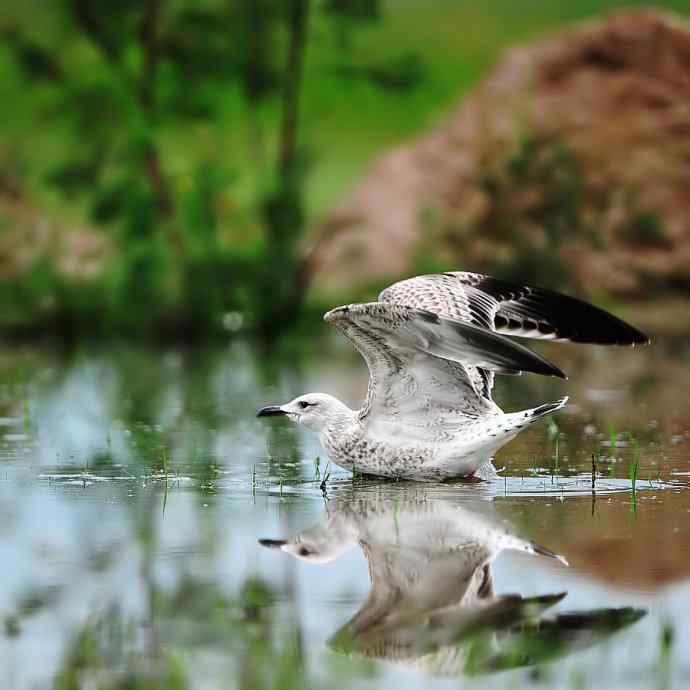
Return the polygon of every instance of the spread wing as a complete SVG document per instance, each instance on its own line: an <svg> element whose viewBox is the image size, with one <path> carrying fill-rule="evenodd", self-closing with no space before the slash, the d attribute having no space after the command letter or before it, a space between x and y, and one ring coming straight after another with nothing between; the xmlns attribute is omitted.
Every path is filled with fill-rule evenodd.
<svg viewBox="0 0 690 690"><path fill-rule="evenodd" d="M398 304L376 302L339 307L327 313L323 318L335 326L350 340L366 361L370 374L367 398L360 412L360 418L376 425L387 425L389 432L399 434L411 433L416 438L431 437L439 439L470 419L500 412L494 403L479 392L468 372L470 368L511 373L530 372L564 377L563 373L553 365L530 350L501 335L469 323L442 317L428 311Z"/></svg>
<svg viewBox="0 0 690 690"><path fill-rule="evenodd" d="M626 345L647 344L650 340L645 334L606 311L578 299L531 285L518 285L480 274L463 272L450 272L416 277L393 284L378 295L381 301L408 305L462 321L466 321L503 334L530 338L563 340L581 343Z"/></svg>
<svg viewBox="0 0 690 690"><path fill-rule="evenodd" d="M385 289L379 296L380 301L424 309L440 315L476 325L502 334L530 338L569 341L582 343L632 345L649 343L649 338L637 329L605 311L578 299L531 285L518 285L476 273L450 272L416 277L398 282ZM480 368L468 368L468 375L486 398L490 399L493 385L493 371Z"/></svg>

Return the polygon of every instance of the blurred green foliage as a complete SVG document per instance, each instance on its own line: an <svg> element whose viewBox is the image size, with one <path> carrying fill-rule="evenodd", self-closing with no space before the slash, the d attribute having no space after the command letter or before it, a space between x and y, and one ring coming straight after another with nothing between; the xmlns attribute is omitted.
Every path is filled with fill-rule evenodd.
<svg viewBox="0 0 690 690"><path fill-rule="evenodd" d="M310 222L338 199L376 154L427 126L488 68L503 48L561 23L628 4L610 0L515 5L504 0L494 0L483 6L445 0L400 3L375 0L60 0L50 3L29 0L0 10L0 96L5 105L0 130L0 235L17 232L0 252L0 328L18 331L161 333L193 337L248 328L271 338L299 319L308 287L303 258ZM105 238L97 270L81 270L79 257L59 239L85 226ZM19 226L40 226L47 217L58 227L42 244ZM628 231L659 241L651 221L641 217ZM567 219L568 208L554 212L554 234ZM70 273L60 267L64 255L78 264ZM680 0L668 0L664 5L686 10ZM570 182L561 180L559 190L567 197ZM20 242L29 258L18 261Z"/></svg>
<svg viewBox="0 0 690 690"><path fill-rule="evenodd" d="M62 330L81 330L90 324L118 330L174 330L192 336L222 328L224 313L239 312L264 334L273 335L298 314L305 288L301 275L299 244L305 225L304 191L309 164L298 137L304 58L310 26L310 0L219 1L170 3L163 0L96 2L89 0L68 0L13 13L3 19L5 69L11 60L18 83L32 89L31 127L46 126L62 141L38 175L42 187L86 212L91 223L110 232L112 252L104 272L74 289L48 264L23 275L29 294L18 293L13 280L3 296L6 301L24 301L38 310L32 291L57 297L50 309L53 320ZM233 115L251 122L255 182L251 193L257 213L250 219L237 218L224 195L238 176L232 162L217 150L218 139L206 129L231 105L244 111ZM356 24L379 16L377 0L340 1L320 5L321 21L337 24L341 43ZM262 109L268 102L276 114L270 124L276 154L270 156L264 151ZM170 140L193 128L198 132L181 152ZM234 104L221 96L228 91L237 94Z"/></svg>

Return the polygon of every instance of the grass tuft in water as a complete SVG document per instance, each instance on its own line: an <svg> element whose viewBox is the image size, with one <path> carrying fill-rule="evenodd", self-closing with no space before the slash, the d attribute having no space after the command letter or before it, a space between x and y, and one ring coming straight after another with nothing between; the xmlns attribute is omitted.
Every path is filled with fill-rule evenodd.
<svg viewBox="0 0 690 690"><path fill-rule="evenodd" d="M609 440L610 446L612 453L617 447L618 435L614 425L610 423L608 428L609 434Z"/></svg>
<svg viewBox="0 0 690 690"><path fill-rule="evenodd" d="M165 481L163 502L162 509L164 515L167 503L168 491L168 453L167 446L164 445L162 449L162 457L163 469Z"/></svg>
<svg viewBox="0 0 690 690"><path fill-rule="evenodd" d="M555 451L552 457L551 470L551 482L553 483L554 479L554 475L558 473L559 463L560 458L559 451L559 437L558 432L555 437Z"/></svg>
<svg viewBox="0 0 690 690"><path fill-rule="evenodd" d="M539 474L539 466L538 464L536 455L534 455L532 461L532 472L534 477L537 477Z"/></svg>
<svg viewBox="0 0 690 690"><path fill-rule="evenodd" d="M640 455L639 445L635 437L631 434L628 435L632 450L632 460L629 469L629 477L632 489L631 512L636 513L637 507L636 485L639 467Z"/></svg>
<svg viewBox="0 0 690 690"><path fill-rule="evenodd" d="M549 438L553 439L558 437L559 432L559 428L557 424L554 419L549 419L547 426L547 433Z"/></svg>
<svg viewBox="0 0 690 690"><path fill-rule="evenodd" d="M327 488L327 483L330 477L330 461L325 468L324 476L319 486L323 497L326 501L328 499Z"/></svg>
<svg viewBox="0 0 690 690"><path fill-rule="evenodd" d="M633 452L632 462L629 469L629 476L632 486L633 496L636 492L636 484L638 473L640 457L640 451L638 441L630 434L630 441Z"/></svg>
<svg viewBox="0 0 690 690"><path fill-rule="evenodd" d="M28 395L24 397L23 404L23 421L24 433L29 434L31 430L31 413L29 400Z"/></svg>

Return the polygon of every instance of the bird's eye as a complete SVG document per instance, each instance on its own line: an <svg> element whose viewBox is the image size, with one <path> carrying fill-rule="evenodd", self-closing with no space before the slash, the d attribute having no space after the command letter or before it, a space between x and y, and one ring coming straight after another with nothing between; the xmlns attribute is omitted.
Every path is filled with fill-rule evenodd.
<svg viewBox="0 0 690 690"><path fill-rule="evenodd" d="M310 551L309 549L303 546L299 548L299 555L304 557L309 556L311 552Z"/></svg>
<svg viewBox="0 0 690 690"><path fill-rule="evenodd" d="M313 404L303 400L298 402L298 404L301 409L305 409L312 405Z"/></svg>

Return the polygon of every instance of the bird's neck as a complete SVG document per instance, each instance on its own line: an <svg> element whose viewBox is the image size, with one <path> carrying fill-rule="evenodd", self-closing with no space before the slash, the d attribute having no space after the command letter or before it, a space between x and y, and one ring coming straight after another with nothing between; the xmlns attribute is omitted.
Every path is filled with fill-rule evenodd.
<svg viewBox="0 0 690 690"><path fill-rule="evenodd" d="M332 416L325 428L324 432L329 435L342 433L351 426L355 422L357 415L356 411L351 409L343 403L342 403L336 412Z"/></svg>

